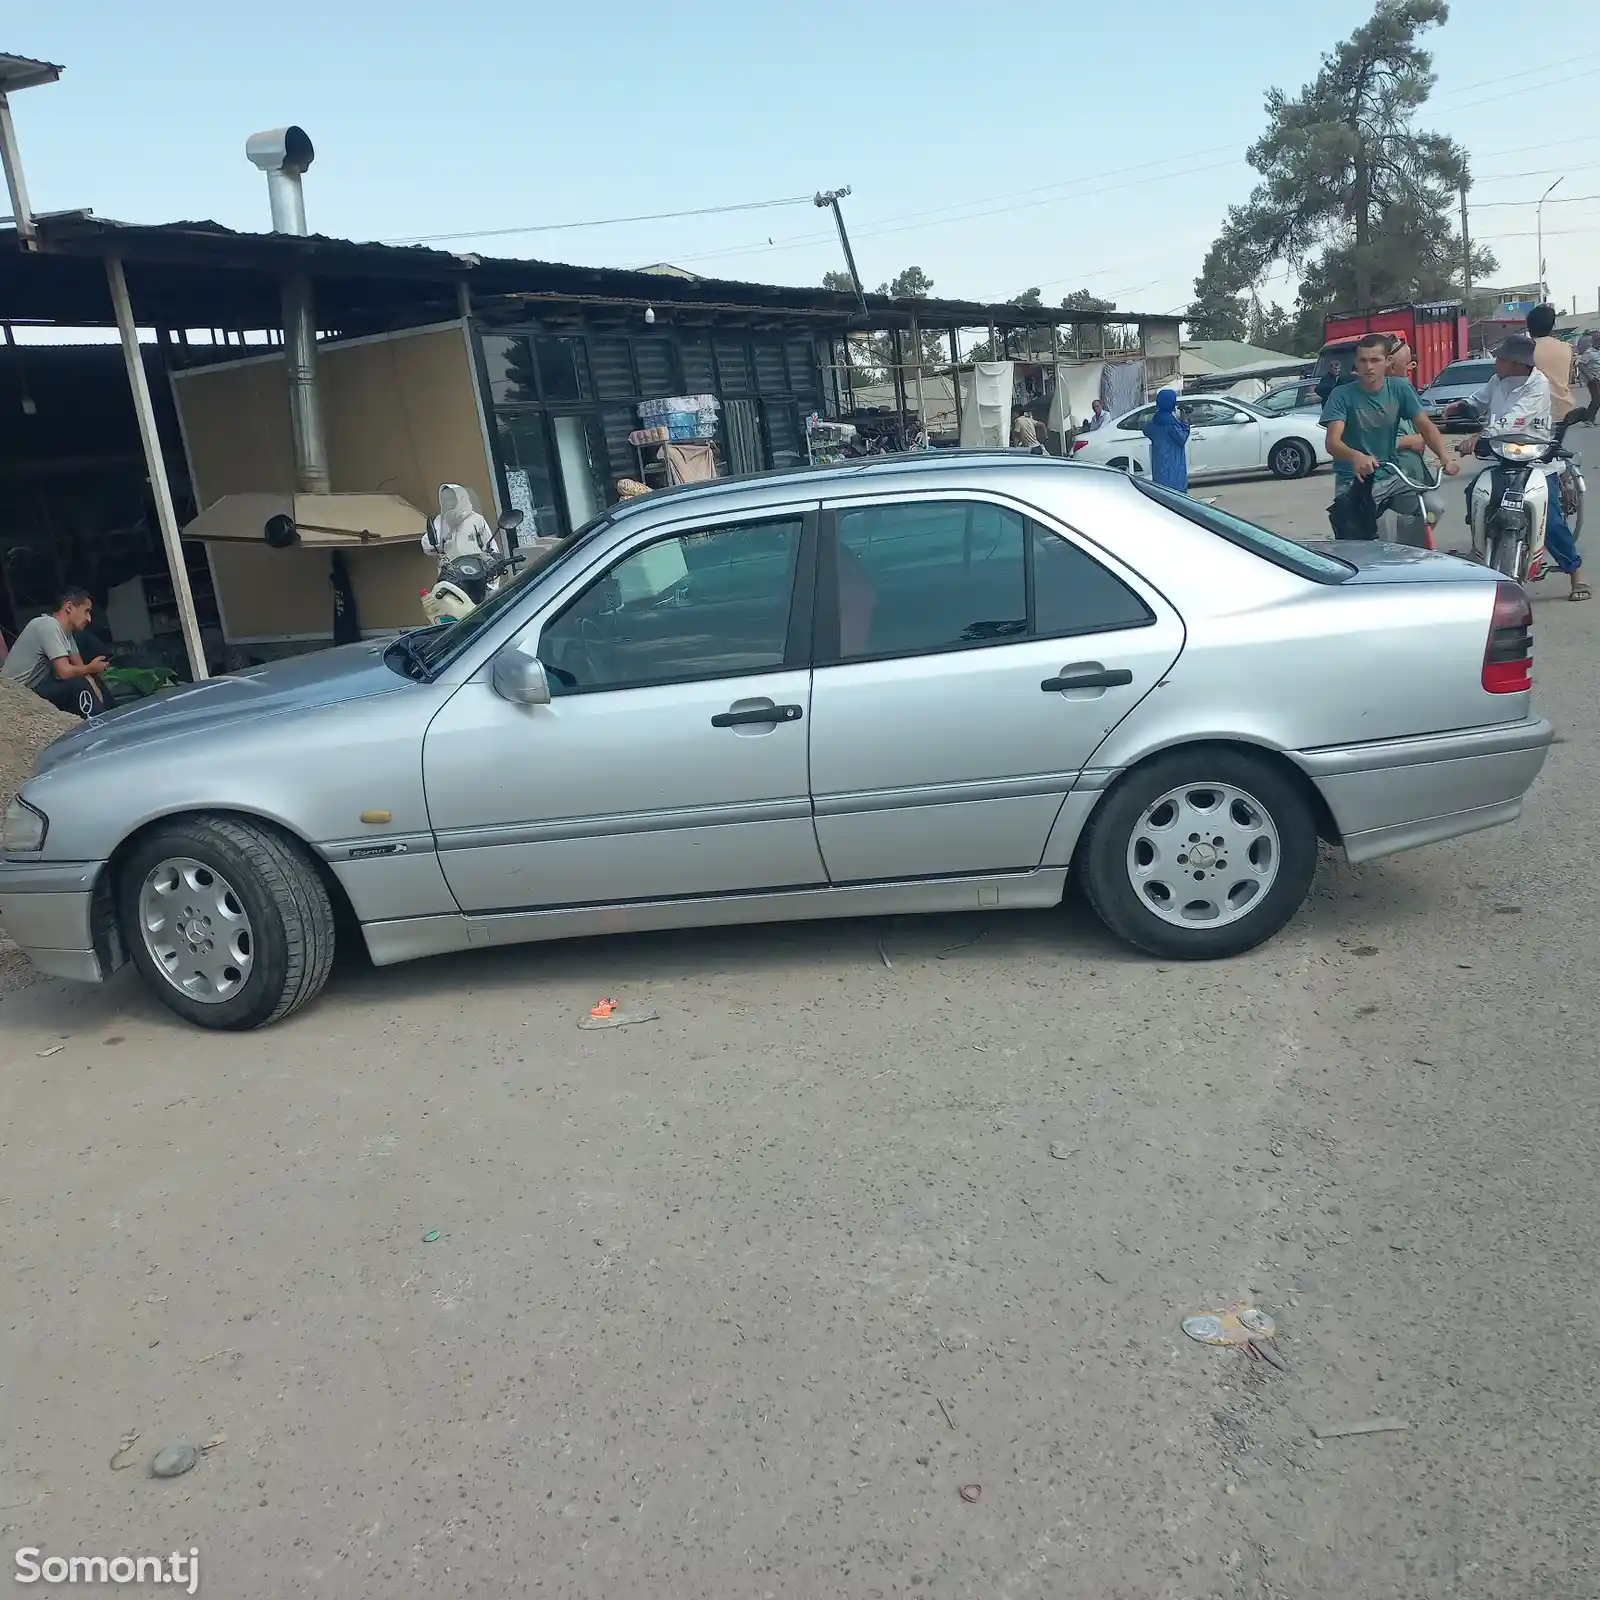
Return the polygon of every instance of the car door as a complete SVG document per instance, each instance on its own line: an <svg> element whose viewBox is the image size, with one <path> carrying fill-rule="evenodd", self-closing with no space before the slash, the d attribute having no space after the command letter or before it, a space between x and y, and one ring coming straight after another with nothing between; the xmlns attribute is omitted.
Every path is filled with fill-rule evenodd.
<svg viewBox="0 0 1600 1600"><path fill-rule="evenodd" d="M817 652L812 694L811 761L816 828L830 882L838 884L1036 868L1064 798L1106 733L1159 681L1182 647L1183 625L1161 596L1134 580L1117 576L1079 541L1002 499L976 495L856 497L825 506L818 592Z"/></svg>
<svg viewBox="0 0 1600 1600"><path fill-rule="evenodd" d="M808 796L809 656L816 542L814 507L801 507L709 523L688 521L642 531L545 607L513 646L543 662L552 690L548 705L512 705L494 692L487 667L453 697L432 722L423 747L427 799L445 876L463 911L472 912L618 903L818 885L825 882Z"/></svg>
<svg viewBox="0 0 1600 1600"><path fill-rule="evenodd" d="M1116 448L1109 453L1109 458L1130 463L1147 476L1150 470L1150 444L1141 431L1154 414L1154 405L1146 405L1125 416L1114 424ZM1101 460L1108 459L1108 453L1102 449Z"/></svg>
<svg viewBox="0 0 1600 1600"><path fill-rule="evenodd" d="M1204 397L1183 402L1183 409L1191 424L1189 447L1190 476L1216 475L1255 470L1264 464L1262 427L1259 420L1251 413L1224 400Z"/></svg>

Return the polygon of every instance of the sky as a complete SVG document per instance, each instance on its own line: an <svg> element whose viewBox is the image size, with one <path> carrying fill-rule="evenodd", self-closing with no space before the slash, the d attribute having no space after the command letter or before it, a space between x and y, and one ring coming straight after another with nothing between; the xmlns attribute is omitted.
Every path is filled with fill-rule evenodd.
<svg viewBox="0 0 1600 1600"><path fill-rule="evenodd" d="M805 199L820 188L851 187L844 214L869 289L914 262L931 276L936 294L997 301L1038 285L1048 301L1082 286L1128 310L1156 313L1180 310L1228 205L1246 200L1254 179L1243 152L1264 127L1263 96L1272 85L1293 93L1316 74L1320 55L1370 14L1370 0L1325 0L1320 6L1181 0L1004 9L970 0L610 0L606 5L550 0L276 0L269 8L226 0L54 0L11 11L0 48L65 65L60 83L15 94L12 109L35 211L83 207L126 222L212 219L237 229L267 230L265 180L243 157L249 133L291 121L306 128L318 152L305 187L312 231L355 239L408 240L449 233L440 248L617 267L669 261L709 276L811 285L843 264L830 218ZM1550 297L1600 314L1600 8L1591 0L1546 0L1510 53L1504 8L1487 0L1454 0L1450 21L1428 36L1440 82L1420 122L1460 140L1472 155L1471 234L1499 256L1501 284L1536 280L1535 201L1559 177L1543 216ZM554 226L798 198L804 203L602 226ZM1290 302L1296 282L1289 274L1263 287L1266 298Z"/></svg>

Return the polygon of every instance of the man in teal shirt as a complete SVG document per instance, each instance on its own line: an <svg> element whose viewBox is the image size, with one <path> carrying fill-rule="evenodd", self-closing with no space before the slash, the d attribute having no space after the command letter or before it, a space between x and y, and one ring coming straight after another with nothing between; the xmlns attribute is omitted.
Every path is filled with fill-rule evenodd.
<svg viewBox="0 0 1600 1600"><path fill-rule="evenodd" d="M1320 419L1326 430L1326 444L1334 463L1336 498L1329 514L1336 537L1352 538L1349 496L1359 483L1366 483L1381 463L1396 464L1402 422L1413 424L1447 476L1460 471L1456 454L1448 449L1436 425L1425 415L1419 395L1408 380L1387 375L1391 341L1383 334L1368 334L1357 343L1355 380L1338 385L1326 398ZM1373 514L1368 519L1375 538L1377 521Z"/></svg>

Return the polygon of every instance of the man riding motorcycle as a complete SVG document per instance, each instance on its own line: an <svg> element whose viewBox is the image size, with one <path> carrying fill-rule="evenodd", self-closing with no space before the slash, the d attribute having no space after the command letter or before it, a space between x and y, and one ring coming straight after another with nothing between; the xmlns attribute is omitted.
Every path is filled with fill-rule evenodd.
<svg viewBox="0 0 1600 1600"><path fill-rule="evenodd" d="M1548 435L1552 430L1552 398L1550 385L1543 372L1537 370L1535 340L1528 334L1514 334L1504 340L1495 352L1496 376L1466 402L1455 402L1445 408L1446 419L1464 404L1470 406L1479 418L1484 432L1521 429ZM1570 601L1587 601L1592 595L1582 576L1581 560L1565 516L1557 478L1562 470L1560 461L1545 465L1548 508L1544 547L1558 568L1570 577ZM1462 455L1476 448L1476 438L1459 445ZM1467 487L1468 520L1471 520L1472 486Z"/></svg>

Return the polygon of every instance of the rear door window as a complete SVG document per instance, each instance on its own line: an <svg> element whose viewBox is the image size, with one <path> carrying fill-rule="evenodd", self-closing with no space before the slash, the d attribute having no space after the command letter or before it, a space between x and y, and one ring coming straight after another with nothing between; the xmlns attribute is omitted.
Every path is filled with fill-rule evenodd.
<svg viewBox="0 0 1600 1600"><path fill-rule="evenodd" d="M825 662L893 658L999 645L1031 637L1055 637L1149 625L1155 616L1129 587L1076 545L1012 509L981 502L929 501L843 509L836 514L830 560L825 556L819 616L819 660Z"/></svg>

